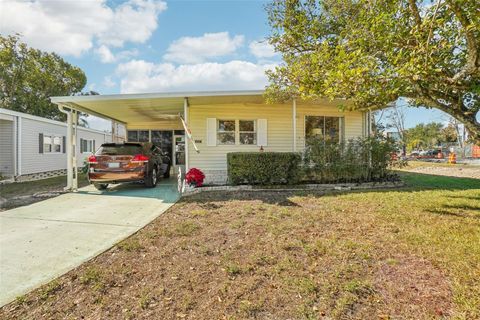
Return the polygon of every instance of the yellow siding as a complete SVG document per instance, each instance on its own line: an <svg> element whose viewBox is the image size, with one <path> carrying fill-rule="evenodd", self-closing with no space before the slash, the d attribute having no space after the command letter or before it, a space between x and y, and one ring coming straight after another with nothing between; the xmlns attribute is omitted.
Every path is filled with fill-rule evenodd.
<svg viewBox="0 0 480 320"><path fill-rule="evenodd" d="M201 140L201 143L197 143L200 153L195 152L190 141L189 146L189 166L199 168L203 170L227 170L226 154L230 152L253 151L259 151L258 145L227 145L207 146L207 118L213 118L227 120L246 120L267 119L267 130L268 146L264 147L265 151L287 152L293 150L293 114L292 105L238 104L230 104L226 105L194 105L189 108L188 120L190 129L195 140ZM336 107L315 105L297 105L297 151L302 151L304 144L304 115L345 116L345 134L347 139L354 137L361 136L363 131L362 112L340 112Z"/></svg>
<svg viewBox="0 0 480 320"><path fill-rule="evenodd" d="M230 152L247 151L258 151L260 146L254 145L227 145L207 146L206 139L207 130L206 127L207 118L214 118L226 120L246 120L267 119L267 128L268 146L264 147L265 151L292 151L292 110L291 106L283 105L276 105L239 104L235 105L195 106L189 107L189 111L188 120L190 129L195 140L202 140L202 143L196 143L201 153L196 153L191 145L189 147L189 161L190 167L197 167L203 170L227 170L226 154Z"/></svg>

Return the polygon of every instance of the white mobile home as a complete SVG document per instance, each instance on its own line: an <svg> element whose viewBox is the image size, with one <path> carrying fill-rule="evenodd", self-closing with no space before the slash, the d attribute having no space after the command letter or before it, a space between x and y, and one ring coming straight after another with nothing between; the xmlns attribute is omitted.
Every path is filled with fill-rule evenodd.
<svg viewBox="0 0 480 320"><path fill-rule="evenodd" d="M0 108L0 172L3 177L14 177L20 180L40 178L66 173L67 165L66 146L67 124L62 122ZM76 159L78 167L83 166L84 159L103 143L112 141L112 135L109 133L82 127L77 127Z"/></svg>

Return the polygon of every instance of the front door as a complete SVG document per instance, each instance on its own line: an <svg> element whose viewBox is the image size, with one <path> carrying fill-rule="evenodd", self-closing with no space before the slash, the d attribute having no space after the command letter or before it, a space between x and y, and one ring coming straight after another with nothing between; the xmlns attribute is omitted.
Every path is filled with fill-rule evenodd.
<svg viewBox="0 0 480 320"><path fill-rule="evenodd" d="M182 135L175 135L174 138L174 158L175 162L174 163L175 167L174 168L176 174L180 168L183 175L185 172L185 136L184 134Z"/></svg>

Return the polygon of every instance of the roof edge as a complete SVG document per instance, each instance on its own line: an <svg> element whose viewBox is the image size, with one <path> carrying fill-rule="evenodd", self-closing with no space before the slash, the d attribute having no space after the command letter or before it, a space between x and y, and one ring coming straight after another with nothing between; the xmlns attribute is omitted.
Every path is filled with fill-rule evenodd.
<svg viewBox="0 0 480 320"><path fill-rule="evenodd" d="M65 122L60 121L46 118L29 114L17 111L15 111L8 109L0 108L0 114L4 114L23 118L50 124L62 126L67 126L67 123ZM96 133L111 135L112 133L96 129L79 126L77 126L77 129L91 132Z"/></svg>
<svg viewBox="0 0 480 320"><path fill-rule="evenodd" d="M180 92L164 92L150 93L128 94L91 95L89 96L55 96L50 98L51 102L56 104L63 103L72 102L93 101L118 100L141 99L170 98L180 98L218 96L232 96L255 95L263 95L265 91L263 90L235 90L233 91L202 91Z"/></svg>

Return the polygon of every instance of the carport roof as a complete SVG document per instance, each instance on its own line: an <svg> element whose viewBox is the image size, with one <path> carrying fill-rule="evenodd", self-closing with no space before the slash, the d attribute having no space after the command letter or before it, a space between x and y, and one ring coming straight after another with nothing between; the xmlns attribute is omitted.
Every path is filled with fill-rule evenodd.
<svg viewBox="0 0 480 320"><path fill-rule="evenodd" d="M124 124L133 123L143 123L152 122L169 119L183 113L185 100L186 98L189 106L201 105L238 104L260 104L264 103L263 90L245 90L243 91L205 91L158 93L126 94L102 95L80 96L67 96L51 97L52 103L97 116L110 119ZM308 103L327 105L349 104L349 101L344 99L317 99Z"/></svg>
<svg viewBox="0 0 480 320"><path fill-rule="evenodd" d="M190 105L221 104L246 103L263 103L263 90L250 90L248 91L226 91L184 92L160 93L126 94L102 95L80 96L67 96L51 97L51 101L56 104L66 106L77 110L83 112L124 123L154 121L163 119L183 113L185 97Z"/></svg>

